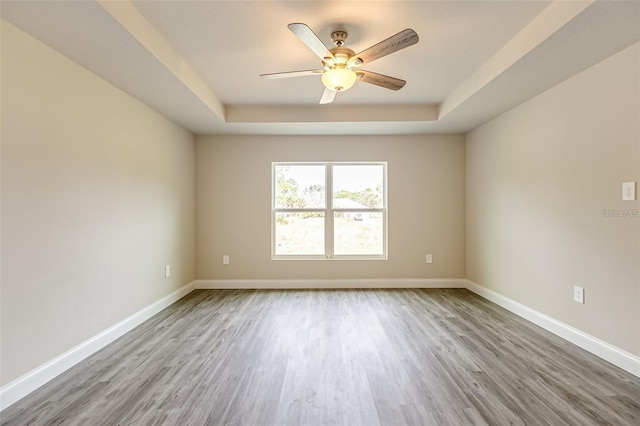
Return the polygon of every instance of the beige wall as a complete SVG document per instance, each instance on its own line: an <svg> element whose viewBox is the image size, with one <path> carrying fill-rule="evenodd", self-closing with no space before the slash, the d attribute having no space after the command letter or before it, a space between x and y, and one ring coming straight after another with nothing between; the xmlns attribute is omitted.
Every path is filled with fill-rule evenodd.
<svg viewBox="0 0 640 426"><path fill-rule="evenodd" d="M464 278L464 141L461 135L424 135L420 136L329 136L325 137L265 136L220 136L196 137L197 174L197 276L201 279L289 279L412 278ZM275 161L387 161L389 214L388 233L388 261L339 261L335 260L295 261L271 260L271 224L270 220L271 164ZM428 266L424 260L427 253L433 253L434 263ZM222 265L222 255L230 255L230 265Z"/></svg>
<svg viewBox="0 0 640 426"><path fill-rule="evenodd" d="M603 209L640 209L640 201L621 201L621 184L625 181L640 181L640 45L636 44L473 131L466 137L466 240L467 278L636 355L640 355L640 217L608 218L603 216ZM583 306L572 301L573 285L585 287L586 302Z"/></svg>
<svg viewBox="0 0 640 426"><path fill-rule="evenodd" d="M5 384L44 363L193 280L194 268L195 165L193 136L154 111L3 21L2 26L2 158L1 383ZM165 263L172 266L171 278L164 276Z"/></svg>

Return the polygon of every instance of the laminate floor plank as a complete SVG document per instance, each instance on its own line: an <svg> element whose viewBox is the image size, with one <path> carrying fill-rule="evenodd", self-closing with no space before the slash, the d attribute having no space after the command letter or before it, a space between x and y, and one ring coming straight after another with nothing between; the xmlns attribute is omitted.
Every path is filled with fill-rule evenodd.
<svg viewBox="0 0 640 426"><path fill-rule="evenodd" d="M398 290L196 290L1 413L0 425L364 425L640 425L640 379L549 333L464 289L408 289Z"/></svg>

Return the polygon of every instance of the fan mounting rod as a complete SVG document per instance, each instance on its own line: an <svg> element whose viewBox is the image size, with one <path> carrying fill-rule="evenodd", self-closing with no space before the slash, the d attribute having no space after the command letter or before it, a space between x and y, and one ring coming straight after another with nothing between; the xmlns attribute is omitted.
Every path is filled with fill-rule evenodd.
<svg viewBox="0 0 640 426"><path fill-rule="evenodd" d="M348 36L347 32L343 30L338 30L331 33L331 38L334 43L334 45L338 47L342 47Z"/></svg>

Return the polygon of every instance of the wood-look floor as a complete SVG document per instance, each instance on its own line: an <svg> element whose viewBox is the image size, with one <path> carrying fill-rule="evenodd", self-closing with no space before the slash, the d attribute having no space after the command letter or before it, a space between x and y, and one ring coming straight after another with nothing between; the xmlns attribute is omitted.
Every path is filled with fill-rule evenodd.
<svg viewBox="0 0 640 426"><path fill-rule="evenodd" d="M474 424L581 425L601 424L640 425L640 379L523 320L468 291L455 289L421 290L222 290L202 290L193 292L131 332L1 413L3 425L348 425L470 425Z"/></svg>

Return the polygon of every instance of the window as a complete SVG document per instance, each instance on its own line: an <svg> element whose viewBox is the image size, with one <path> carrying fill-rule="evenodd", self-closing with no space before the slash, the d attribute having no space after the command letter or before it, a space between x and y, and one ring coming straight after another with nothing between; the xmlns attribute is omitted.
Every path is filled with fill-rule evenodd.
<svg viewBox="0 0 640 426"><path fill-rule="evenodd" d="M272 163L272 259L387 259L387 213L386 162L370 163Z"/></svg>

